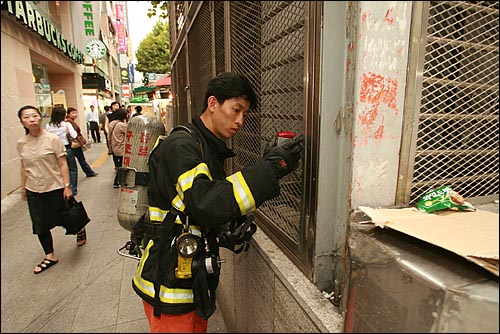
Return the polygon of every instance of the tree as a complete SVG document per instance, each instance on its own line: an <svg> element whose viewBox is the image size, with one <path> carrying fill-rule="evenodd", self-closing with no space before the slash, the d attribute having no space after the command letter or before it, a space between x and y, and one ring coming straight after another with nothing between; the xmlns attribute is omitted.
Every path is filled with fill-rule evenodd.
<svg viewBox="0 0 500 334"><path fill-rule="evenodd" d="M170 57L169 32L168 23L159 21L154 26L152 32L147 35L139 44L137 51L135 55L137 60L136 70L144 73L159 73L163 74L169 72L171 67L170 64ZM148 83L147 75L144 75L144 84Z"/></svg>
<svg viewBox="0 0 500 334"><path fill-rule="evenodd" d="M158 6L161 12L159 15L159 17L164 19L168 19L168 1L150 1L152 7L148 9L148 14L147 12L148 17L156 16L157 14Z"/></svg>

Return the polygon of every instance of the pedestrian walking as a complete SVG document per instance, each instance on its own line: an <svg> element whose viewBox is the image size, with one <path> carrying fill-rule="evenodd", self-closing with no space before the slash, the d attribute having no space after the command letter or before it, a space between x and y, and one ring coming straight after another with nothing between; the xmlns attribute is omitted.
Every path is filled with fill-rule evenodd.
<svg viewBox="0 0 500 334"><path fill-rule="evenodd" d="M118 171L121 166L122 168L123 157L125 150L125 144L127 128L127 110L120 108L115 111L114 119L109 125L109 133L110 143L115 170L115 176L113 185L114 189L119 187L118 178Z"/></svg>
<svg viewBox="0 0 500 334"><path fill-rule="evenodd" d="M132 107L131 105L128 105L126 111L127 109L127 121L128 121L132 118L133 114Z"/></svg>
<svg viewBox="0 0 500 334"><path fill-rule="evenodd" d="M71 148L71 144L68 140L67 135L68 134L73 138L77 138L77 133L73 127L69 122L65 121L66 115L66 109L62 107L57 107L53 108L50 121L46 126L46 130L51 133L56 134L63 143L66 148L67 153L66 157L70 175L70 181L73 194L75 197L77 194L78 172L78 168L76 162L75 151Z"/></svg>
<svg viewBox="0 0 500 334"><path fill-rule="evenodd" d="M104 135L104 139L105 139L108 150L108 154L111 154L111 149L109 144L109 140L107 138L108 134L107 132L107 128L105 128L105 125L107 117L110 111L110 107L109 105L105 105L104 107L104 111L99 117L99 127L100 131L102 131Z"/></svg>
<svg viewBox="0 0 500 334"><path fill-rule="evenodd" d="M133 109L135 109L135 113L131 116L133 117L140 116L142 116L142 108L141 106L137 106Z"/></svg>
<svg viewBox="0 0 500 334"><path fill-rule="evenodd" d="M101 138L99 128L99 117L98 113L95 109L94 105L90 105L90 111L87 112L86 117L87 124L89 125L91 135L94 142L94 143L101 142Z"/></svg>
<svg viewBox="0 0 500 334"><path fill-rule="evenodd" d="M87 177L94 177L99 174L93 170L86 160L84 153L84 145L73 149L75 156L83 171ZM66 120L71 124L77 133L77 138L81 138L84 139L79 126L76 122L78 115L78 110L73 107L68 107Z"/></svg>
<svg viewBox="0 0 500 334"><path fill-rule="evenodd" d="M73 195L70 185L70 177L66 157L67 151L58 136L42 129L42 116L38 108L27 105L19 109L18 116L27 134L17 141L17 150L21 160L21 194L22 200L27 201L32 224L32 232L37 235L45 255L43 260L34 268L34 274L39 274L58 263L58 258L55 253L51 231L62 219L61 213L65 207L64 198L68 199Z"/></svg>
<svg viewBox="0 0 500 334"><path fill-rule="evenodd" d="M111 141L109 137L109 125L115 118L115 111L119 109L120 107L119 102L115 101L111 103L109 112L106 115L104 126L105 131L108 135L107 140L110 144ZM112 151L110 145L108 147L108 155L112 155Z"/></svg>
<svg viewBox="0 0 500 334"><path fill-rule="evenodd" d="M234 152L226 146L225 140L233 137L243 125L245 117L256 104L256 96L246 77L233 73L224 73L210 80L204 98L202 115L192 118L192 123L186 124L189 131L174 131L150 153L149 162L150 167L148 192L149 218L153 226L161 226L161 232L152 236L140 260L136 274L133 278L132 285L137 294L143 299L144 310L149 322L151 332L206 332L208 320L215 310L216 290L219 279L219 247L225 247L236 252L235 243L248 242L256 227L253 222L247 225L250 214L265 201L278 196L280 192L279 180L297 168L302 152L302 134L283 145L267 149L263 157L254 164L226 177L224 169L225 159L236 156ZM241 226L255 226L243 240L229 234L220 234L221 230L228 232L227 225L234 224Z"/></svg>

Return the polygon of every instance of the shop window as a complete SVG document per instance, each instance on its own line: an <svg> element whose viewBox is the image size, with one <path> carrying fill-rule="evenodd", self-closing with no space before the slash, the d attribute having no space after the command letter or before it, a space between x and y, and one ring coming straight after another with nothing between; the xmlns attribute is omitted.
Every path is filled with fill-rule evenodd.
<svg viewBox="0 0 500 334"><path fill-rule="evenodd" d="M42 65L43 64L32 63L32 67L34 87L36 99L36 105L39 109L42 114L42 126L45 126L50 120L52 108L52 100L51 89L46 66Z"/></svg>
<svg viewBox="0 0 500 334"><path fill-rule="evenodd" d="M97 59L96 62L96 67L99 69L107 76L109 75L108 66L108 61L107 57L103 57L105 58Z"/></svg>

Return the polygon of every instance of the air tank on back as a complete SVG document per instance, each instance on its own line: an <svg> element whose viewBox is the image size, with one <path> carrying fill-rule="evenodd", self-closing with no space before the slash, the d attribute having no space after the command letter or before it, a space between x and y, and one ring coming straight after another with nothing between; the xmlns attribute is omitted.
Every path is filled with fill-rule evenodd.
<svg viewBox="0 0 500 334"><path fill-rule="evenodd" d="M149 176L148 158L151 151L154 147L155 143L160 135L165 135L165 128L163 123L157 118L144 115L133 117L129 120L125 142L125 149L122 167L119 172L119 180L120 186L118 202L117 216L120 226L131 232L134 226L148 210L148 201L147 192Z"/></svg>

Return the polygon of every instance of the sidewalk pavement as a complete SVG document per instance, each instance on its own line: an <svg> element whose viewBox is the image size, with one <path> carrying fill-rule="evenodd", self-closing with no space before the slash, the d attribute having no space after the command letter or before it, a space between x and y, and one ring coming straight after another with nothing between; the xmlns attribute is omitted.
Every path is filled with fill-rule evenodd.
<svg viewBox="0 0 500 334"><path fill-rule="evenodd" d="M117 251L129 240L130 232L121 227L116 216L119 189L113 189L114 170L112 158L107 153L106 143L97 143L85 152L86 160L99 175L88 178L79 167L78 195L77 199L83 202L91 220L87 226L87 243L79 248L76 244L76 235L66 235L63 227L57 227L52 230L55 252L59 260L58 264L38 275L33 274L34 267L44 259L44 253L36 235L32 234L31 222L28 209L27 202L21 200L20 190L14 192L1 201L1 333L33 333L37 332L70 333L149 333L149 326L143 310L142 301L131 288L131 280L138 264L137 260L119 255ZM208 322L208 333L227 333L224 321L218 309Z"/></svg>

